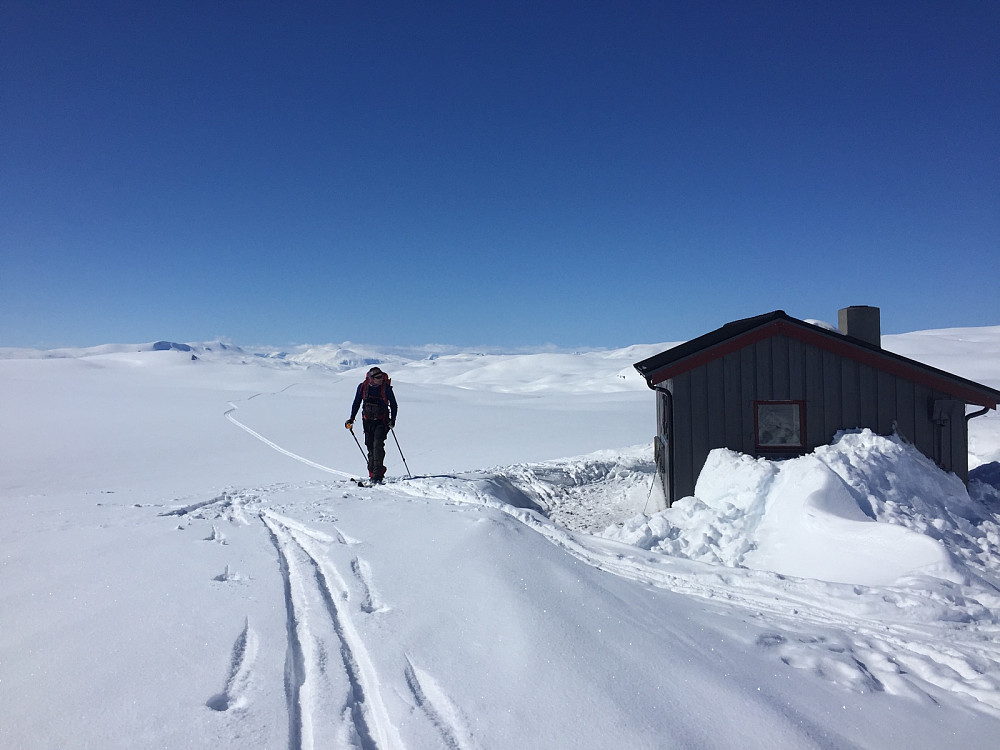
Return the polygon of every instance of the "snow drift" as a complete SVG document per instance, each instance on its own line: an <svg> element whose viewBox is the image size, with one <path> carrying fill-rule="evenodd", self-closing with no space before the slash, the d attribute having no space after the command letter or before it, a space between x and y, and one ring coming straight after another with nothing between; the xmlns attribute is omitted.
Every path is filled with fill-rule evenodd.
<svg viewBox="0 0 1000 750"><path fill-rule="evenodd" d="M726 566L740 566L808 578L869 585L891 584L906 576L929 575L964 583L972 576L994 578L987 566L990 545L1000 538L991 508L971 499L961 480L940 470L921 453L898 437L882 437L867 430L839 434L833 445L821 447L810 455L779 462L756 459L724 449L712 451L698 481L695 496L679 500L672 508L652 516L638 516L608 530L605 535L652 550Z"/></svg>

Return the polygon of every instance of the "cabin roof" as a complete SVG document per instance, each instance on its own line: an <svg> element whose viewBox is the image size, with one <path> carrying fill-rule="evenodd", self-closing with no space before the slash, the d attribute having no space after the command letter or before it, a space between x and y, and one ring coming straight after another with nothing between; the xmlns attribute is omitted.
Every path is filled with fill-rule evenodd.
<svg viewBox="0 0 1000 750"><path fill-rule="evenodd" d="M888 351L868 342L797 319L779 309L765 314L731 322L715 330L636 363L634 367L652 388L678 375L769 337L783 335L927 386L972 404L995 409L1000 401L1000 391Z"/></svg>

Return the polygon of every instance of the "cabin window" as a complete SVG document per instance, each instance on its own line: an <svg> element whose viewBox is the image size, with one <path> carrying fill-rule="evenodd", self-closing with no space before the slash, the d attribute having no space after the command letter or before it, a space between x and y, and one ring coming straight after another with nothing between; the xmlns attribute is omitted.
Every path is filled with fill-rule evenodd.
<svg viewBox="0 0 1000 750"><path fill-rule="evenodd" d="M805 410L803 401L755 401L756 439L757 448L762 451L775 450L802 449L805 445Z"/></svg>

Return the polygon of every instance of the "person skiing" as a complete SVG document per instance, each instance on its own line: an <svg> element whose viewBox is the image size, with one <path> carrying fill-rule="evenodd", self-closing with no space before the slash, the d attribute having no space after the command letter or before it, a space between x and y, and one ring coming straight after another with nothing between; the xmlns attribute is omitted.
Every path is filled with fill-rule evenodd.
<svg viewBox="0 0 1000 750"><path fill-rule="evenodd" d="M360 407L368 459L369 478L376 483L381 482L384 478L386 471L384 464L385 452L385 442L389 432L394 426L398 408L389 377L379 367L372 367L368 372L364 381L359 384L353 403L350 417L345 424L346 429L352 429Z"/></svg>

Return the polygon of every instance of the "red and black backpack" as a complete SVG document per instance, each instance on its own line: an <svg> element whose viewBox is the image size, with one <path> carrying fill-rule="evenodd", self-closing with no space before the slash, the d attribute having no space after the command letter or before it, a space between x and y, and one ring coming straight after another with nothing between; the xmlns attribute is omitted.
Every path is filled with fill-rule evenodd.
<svg viewBox="0 0 1000 750"><path fill-rule="evenodd" d="M367 376L363 384L362 397L363 401L362 410L362 416L363 420L387 421L389 417L389 404L387 390L391 382L389 377L383 373L383 381L379 386L372 383L371 378Z"/></svg>

